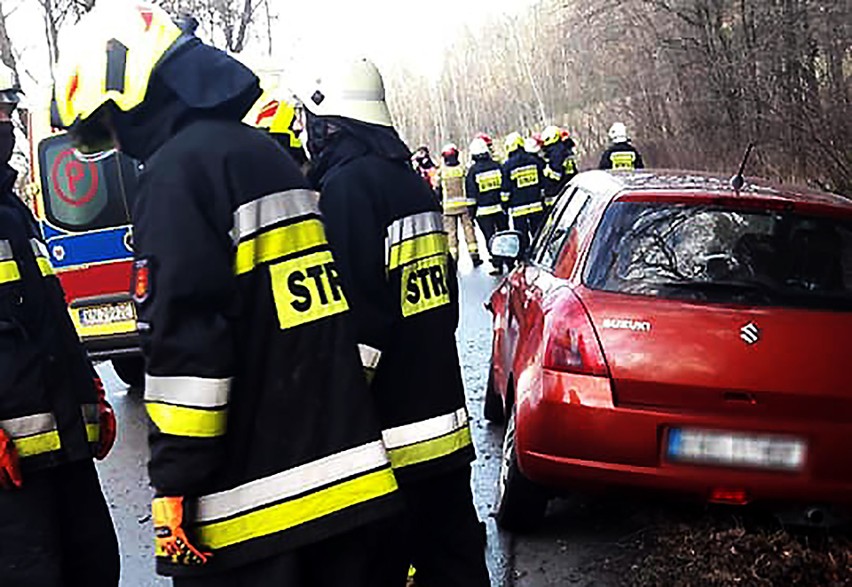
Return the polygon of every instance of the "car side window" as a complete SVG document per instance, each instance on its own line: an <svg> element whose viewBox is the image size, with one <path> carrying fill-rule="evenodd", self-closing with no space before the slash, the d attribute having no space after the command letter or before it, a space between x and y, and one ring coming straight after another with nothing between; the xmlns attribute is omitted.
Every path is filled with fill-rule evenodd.
<svg viewBox="0 0 852 587"><path fill-rule="evenodd" d="M548 269L554 268L564 244L575 228L578 217L591 201L591 197L585 192L578 190L573 196L565 208L561 216L543 245L540 256L536 259L538 263Z"/></svg>
<svg viewBox="0 0 852 587"><path fill-rule="evenodd" d="M569 186L564 194L558 201L556 206L546 218L540 229L531 249L532 252L530 258L536 262L538 262L549 239L550 234L553 230L554 226L558 225L559 220L564 213L577 189L573 187Z"/></svg>

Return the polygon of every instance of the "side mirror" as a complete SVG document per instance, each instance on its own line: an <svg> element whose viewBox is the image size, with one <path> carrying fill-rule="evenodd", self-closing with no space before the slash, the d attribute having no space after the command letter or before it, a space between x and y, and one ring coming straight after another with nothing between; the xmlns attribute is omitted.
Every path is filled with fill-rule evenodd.
<svg viewBox="0 0 852 587"><path fill-rule="evenodd" d="M489 250L492 256L499 257L510 260L517 260L521 258L525 251L523 235L519 231L510 230L499 232L493 235L489 242Z"/></svg>

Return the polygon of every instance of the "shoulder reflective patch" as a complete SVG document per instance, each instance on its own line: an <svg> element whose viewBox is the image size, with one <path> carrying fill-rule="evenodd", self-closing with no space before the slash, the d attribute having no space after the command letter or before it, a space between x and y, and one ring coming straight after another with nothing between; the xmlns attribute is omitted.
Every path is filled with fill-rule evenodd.
<svg viewBox="0 0 852 587"><path fill-rule="evenodd" d="M635 154L632 152L615 152L610 155L610 159L612 163L612 168L615 170L634 170Z"/></svg>
<svg viewBox="0 0 852 587"><path fill-rule="evenodd" d="M502 172L498 169L482 172L475 175L475 180L480 192L486 192L500 189L502 185Z"/></svg>
<svg viewBox="0 0 852 587"><path fill-rule="evenodd" d="M7 240L0 240L0 284L21 280L18 266L14 258L11 243Z"/></svg>
<svg viewBox="0 0 852 587"><path fill-rule="evenodd" d="M132 272L132 295L133 299L137 304L141 304L147 301L150 297L153 291L152 274L152 265L147 257L134 260Z"/></svg>
<svg viewBox="0 0 852 587"><path fill-rule="evenodd" d="M388 265L390 272L399 267L421 259L448 253L449 249L448 240L445 233L441 232L416 237L409 239L391 247L389 254Z"/></svg>
<svg viewBox="0 0 852 587"><path fill-rule="evenodd" d="M539 175L536 165L528 165L513 169L510 175L511 180L515 182L517 188L522 188L532 186L539 182Z"/></svg>
<svg viewBox="0 0 852 587"><path fill-rule="evenodd" d="M401 308L403 316L407 317L451 303L448 284L448 263L446 251L441 251L440 253L430 257L417 260L404 266L402 272ZM446 246L446 237L443 242Z"/></svg>
<svg viewBox="0 0 852 587"><path fill-rule="evenodd" d="M441 213L434 211L426 211L395 220L387 229L387 247L390 248L406 240L426 234L444 231L443 218Z"/></svg>
<svg viewBox="0 0 852 587"><path fill-rule="evenodd" d="M271 262L286 256L295 254L327 244L323 226L319 219L313 218L298 223L282 226L239 243L235 260L235 272L239 275L252 271L259 265Z"/></svg>
<svg viewBox="0 0 852 587"><path fill-rule="evenodd" d="M303 189L296 189L267 195L242 205L234 212L234 225L231 235L235 243L245 239L255 234L264 228L271 226L277 223L312 215L319 216L320 212L318 206L318 194L314 191Z"/></svg>
<svg viewBox="0 0 852 587"><path fill-rule="evenodd" d="M286 329L334 315L348 310L348 303L343 294L342 285L331 252L326 250L306 255L269 266L272 286L280 327Z"/></svg>

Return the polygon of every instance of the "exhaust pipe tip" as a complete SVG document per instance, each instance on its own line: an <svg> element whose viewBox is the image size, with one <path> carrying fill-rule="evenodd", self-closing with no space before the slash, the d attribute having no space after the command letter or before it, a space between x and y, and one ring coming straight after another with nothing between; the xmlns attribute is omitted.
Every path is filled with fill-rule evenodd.
<svg viewBox="0 0 852 587"><path fill-rule="evenodd" d="M805 511L805 518L807 522L814 525L819 526L824 524L826 520L826 515L825 511L821 508L813 507L809 508Z"/></svg>

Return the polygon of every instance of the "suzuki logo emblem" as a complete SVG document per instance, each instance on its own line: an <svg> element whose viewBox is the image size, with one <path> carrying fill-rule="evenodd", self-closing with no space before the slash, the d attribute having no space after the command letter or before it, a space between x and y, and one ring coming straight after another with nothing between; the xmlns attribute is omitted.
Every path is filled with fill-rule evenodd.
<svg viewBox="0 0 852 587"><path fill-rule="evenodd" d="M758 326L755 323L751 322L740 328L740 337L747 345L754 345L761 339L761 332Z"/></svg>

